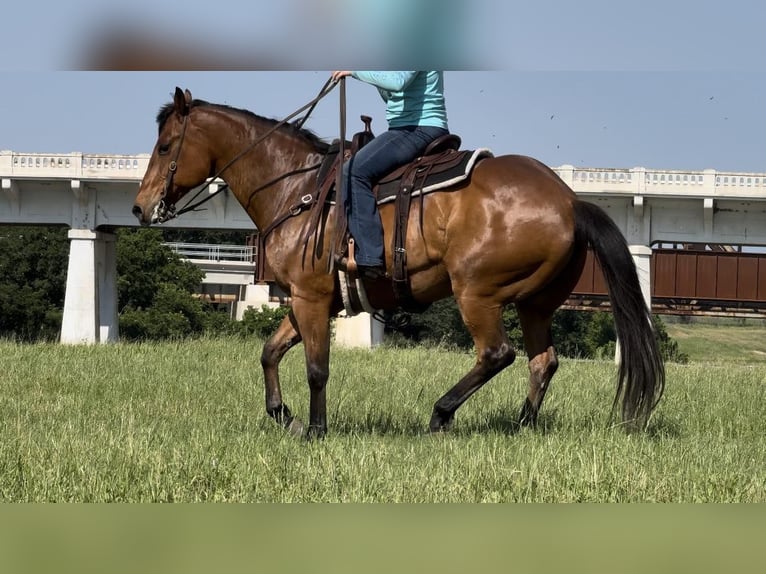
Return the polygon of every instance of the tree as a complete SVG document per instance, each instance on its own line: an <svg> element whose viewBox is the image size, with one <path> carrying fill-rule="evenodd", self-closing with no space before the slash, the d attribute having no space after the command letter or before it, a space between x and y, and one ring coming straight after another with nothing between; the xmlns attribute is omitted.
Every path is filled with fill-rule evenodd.
<svg viewBox="0 0 766 574"><path fill-rule="evenodd" d="M6 226L0 228L0 336L11 337L26 341L39 340L55 340L60 332L65 290L69 243L66 228Z"/></svg>
<svg viewBox="0 0 766 574"><path fill-rule="evenodd" d="M183 261L164 244L162 232L157 229L120 229L117 234L118 300L121 336L127 339L157 339L176 338L204 332L212 323L220 328L221 322L210 316L217 312L193 295L205 274L193 264Z"/></svg>
<svg viewBox="0 0 766 574"><path fill-rule="evenodd" d="M246 245L248 236L253 232L231 231L219 231L184 229L173 229L169 228L163 230L162 234L166 242L217 244Z"/></svg>
<svg viewBox="0 0 766 574"><path fill-rule="evenodd" d="M462 349L469 349L473 347L473 340L464 325L456 304L453 298L447 298L434 303L421 313L411 313L399 310L386 313L386 327L385 332L390 343L398 345L416 344L439 345L445 345Z"/></svg>
<svg viewBox="0 0 766 574"><path fill-rule="evenodd" d="M386 334L389 344L440 344L468 350L473 348L473 341L462 322L459 310L453 297L435 303L422 314L415 314L398 311L386 315ZM560 356L578 358L603 358L615 356L616 336L612 314L607 312L587 312L561 309L555 313L551 329L553 339L557 352ZM667 361L688 362L688 356L679 352L677 343L669 337L660 318L655 315L654 320L660 352ZM503 312L503 321L511 343L520 355L525 350L519 319L514 307L510 306Z"/></svg>

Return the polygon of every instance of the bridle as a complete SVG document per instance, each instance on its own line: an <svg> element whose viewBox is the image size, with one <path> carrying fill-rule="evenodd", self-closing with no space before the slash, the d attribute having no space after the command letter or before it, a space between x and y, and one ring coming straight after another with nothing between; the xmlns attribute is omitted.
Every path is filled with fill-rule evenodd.
<svg viewBox="0 0 766 574"><path fill-rule="evenodd" d="M165 184L156 208L156 213L158 214L160 223L167 221L177 216L174 203L167 207L165 199L172 187L175 174L177 170L177 163L180 156L183 142L187 126L188 114L184 114L182 121L181 134L174 158L170 162L168 166L168 172L165 180Z"/></svg>
<svg viewBox="0 0 766 574"><path fill-rule="evenodd" d="M207 181L182 208L176 209L175 204L167 205L165 199L172 188L174 176L176 172L186 130L189 113L183 115L181 133L175 155L169 165L164 187L155 211L158 223L163 223L190 211L196 211L200 206L228 188L227 184L222 185L216 190L200 200L195 202L196 198L210 187L213 182L228 168L258 145L264 141L282 126L304 111L308 110L306 114L296 122L296 128L300 129L303 125L320 100L330 93L339 82L329 78L316 97L277 123L260 137L247 146L230 160L212 176ZM321 166L320 162L313 165L296 169L278 176L254 190L251 195L269 187L284 179L293 175L304 173L317 169ZM344 83L344 78L339 81Z"/></svg>

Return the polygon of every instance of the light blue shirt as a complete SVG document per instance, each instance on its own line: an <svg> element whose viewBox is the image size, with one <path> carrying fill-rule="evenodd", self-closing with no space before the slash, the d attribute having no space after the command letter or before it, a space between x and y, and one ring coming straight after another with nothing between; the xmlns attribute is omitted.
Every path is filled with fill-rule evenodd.
<svg viewBox="0 0 766 574"><path fill-rule="evenodd" d="M445 105L443 72L439 71L353 71L352 77L376 87L387 105L386 118L390 128L409 126L430 126L448 129L447 114Z"/></svg>

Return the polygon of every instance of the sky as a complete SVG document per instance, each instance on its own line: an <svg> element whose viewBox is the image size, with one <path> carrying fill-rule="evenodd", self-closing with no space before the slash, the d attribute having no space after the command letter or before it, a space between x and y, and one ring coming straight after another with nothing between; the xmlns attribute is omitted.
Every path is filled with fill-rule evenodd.
<svg viewBox="0 0 766 574"><path fill-rule="evenodd" d="M486 0L440 0L441 13L413 8L431 4L430 0L328 0L268 2L218 1L219 11L179 9L171 1L158 6L147 0L104 6L91 0L74 0L35 10L33 3L10 3L4 10L4 56L0 65L0 148L19 152L149 154L156 138L155 115L177 86L190 89L194 97L244 108L268 117L283 118L314 97L333 69L443 68L450 130L462 137L466 148L488 147L497 155L508 153L530 155L553 167L568 164L585 167L766 172L766 62L766 4L749 0L710 1L646 0L640 3L611 0L538 0L533 3ZM385 129L384 104L373 87L349 79L347 133L361 129L360 114L371 115L376 134ZM337 90L319 104L306 126L325 139L334 139L339 133Z"/></svg>

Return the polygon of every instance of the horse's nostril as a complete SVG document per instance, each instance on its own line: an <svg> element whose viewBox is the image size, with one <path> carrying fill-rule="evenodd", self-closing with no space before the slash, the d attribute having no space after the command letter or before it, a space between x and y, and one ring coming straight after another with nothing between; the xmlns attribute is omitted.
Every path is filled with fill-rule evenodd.
<svg viewBox="0 0 766 574"><path fill-rule="evenodd" d="M140 219L142 217L143 213L142 208L135 204L132 210L133 215Z"/></svg>

